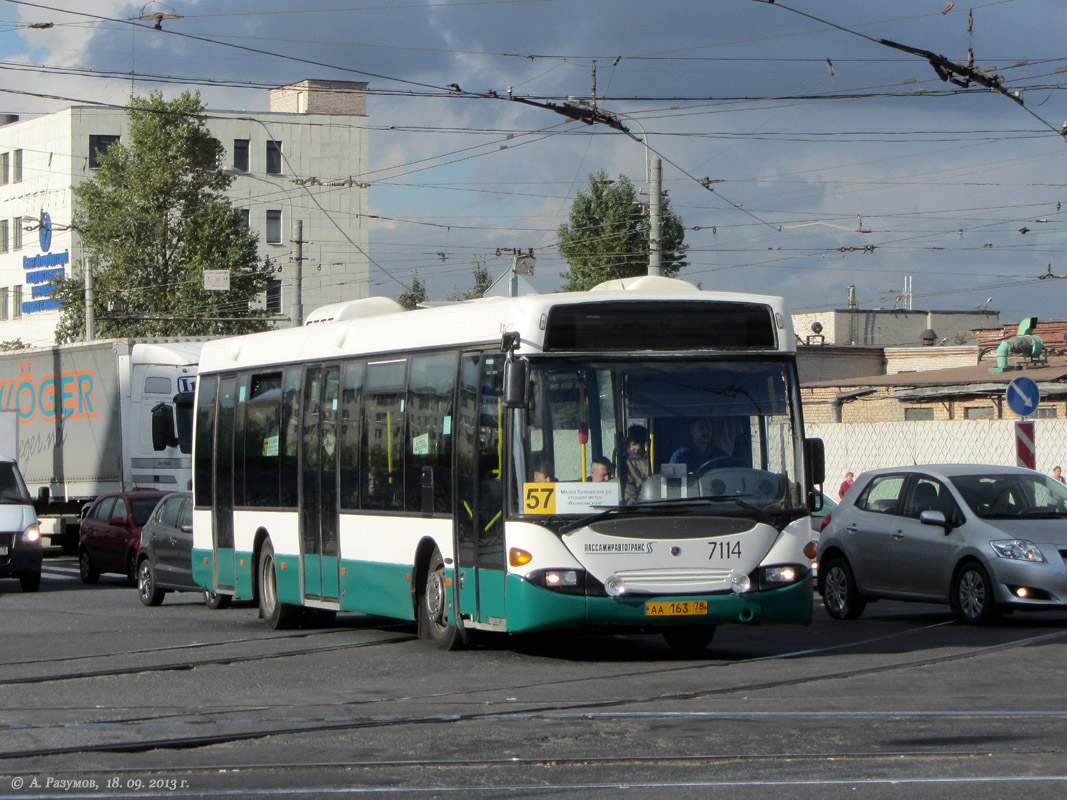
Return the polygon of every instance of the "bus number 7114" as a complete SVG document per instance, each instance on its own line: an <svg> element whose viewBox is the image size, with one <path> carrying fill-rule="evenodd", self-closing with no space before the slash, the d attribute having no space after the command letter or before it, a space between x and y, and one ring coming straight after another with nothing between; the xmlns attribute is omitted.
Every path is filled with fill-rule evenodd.
<svg viewBox="0 0 1067 800"><path fill-rule="evenodd" d="M709 560L714 559L727 560L735 558L740 558L742 554L741 542L736 540L734 541L713 541L709 542L710 548Z"/></svg>

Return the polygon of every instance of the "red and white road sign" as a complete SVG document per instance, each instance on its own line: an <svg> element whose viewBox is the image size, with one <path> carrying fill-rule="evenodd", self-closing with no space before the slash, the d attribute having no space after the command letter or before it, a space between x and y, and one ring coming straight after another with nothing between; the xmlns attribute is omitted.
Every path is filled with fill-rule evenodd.
<svg viewBox="0 0 1067 800"><path fill-rule="evenodd" d="M1034 421L1016 421L1015 426L1015 435L1017 459L1017 466L1032 469L1036 469Z"/></svg>

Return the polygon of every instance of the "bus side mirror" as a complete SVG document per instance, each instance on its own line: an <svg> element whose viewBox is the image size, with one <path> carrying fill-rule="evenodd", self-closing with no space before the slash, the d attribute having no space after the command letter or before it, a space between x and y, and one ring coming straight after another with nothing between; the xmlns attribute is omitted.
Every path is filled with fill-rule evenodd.
<svg viewBox="0 0 1067 800"><path fill-rule="evenodd" d="M161 451L179 444L175 433L173 412L169 404L160 402L151 409L152 421L152 432L153 450Z"/></svg>
<svg viewBox="0 0 1067 800"><path fill-rule="evenodd" d="M805 438L804 443L804 453L808 492L816 485L822 485L825 478L825 460L824 441L819 438Z"/></svg>
<svg viewBox="0 0 1067 800"><path fill-rule="evenodd" d="M528 360L521 358L510 358L505 362L504 373L504 392L503 401L505 406L509 408L528 408L530 397L530 366Z"/></svg>

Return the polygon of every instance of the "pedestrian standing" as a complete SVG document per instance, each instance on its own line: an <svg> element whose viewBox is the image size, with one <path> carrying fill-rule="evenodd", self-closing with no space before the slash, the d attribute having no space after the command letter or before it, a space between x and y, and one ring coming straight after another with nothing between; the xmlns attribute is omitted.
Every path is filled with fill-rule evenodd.
<svg viewBox="0 0 1067 800"><path fill-rule="evenodd" d="M1061 483L1067 483L1062 475L1062 471L1061 466L1057 465L1052 469L1052 474L1055 479Z"/></svg>
<svg viewBox="0 0 1067 800"><path fill-rule="evenodd" d="M839 491L839 499L843 499L845 495L855 482L853 472L849 471L845 474L845 479L840 486Z"/></svg>

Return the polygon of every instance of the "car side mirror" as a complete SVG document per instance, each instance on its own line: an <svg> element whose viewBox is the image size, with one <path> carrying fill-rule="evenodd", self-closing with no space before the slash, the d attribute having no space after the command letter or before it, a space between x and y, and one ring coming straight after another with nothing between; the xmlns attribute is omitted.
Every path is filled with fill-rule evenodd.
<svg viewBox="0 0 1067 800"><path fill-rule="evenodd" d="M922 524L941 527L945 528L945 534L949 533L952 527L946 518L943 512L939 510L927 510L921 512L919 519Z"/></svg>

